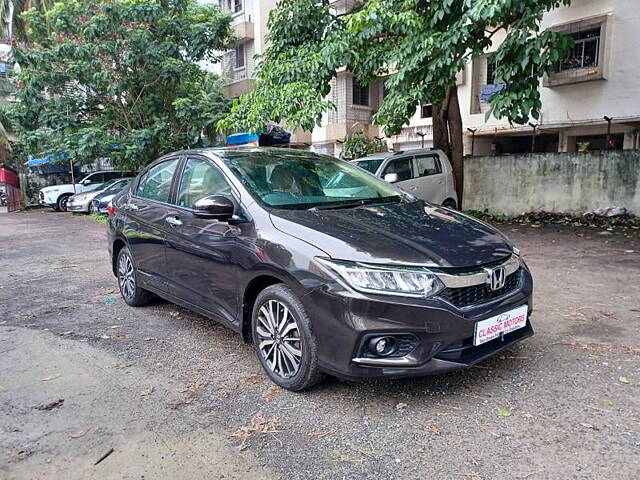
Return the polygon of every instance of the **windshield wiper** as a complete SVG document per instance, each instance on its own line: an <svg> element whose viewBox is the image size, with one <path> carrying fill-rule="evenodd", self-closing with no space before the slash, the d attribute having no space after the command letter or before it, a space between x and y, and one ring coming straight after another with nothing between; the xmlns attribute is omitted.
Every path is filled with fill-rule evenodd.
<svg viewBox="0 0 640 480"><path fill-rule="evenodd" d="M329 210L348 209L360 207L366 205L376 205L391 203L396 203L402 201L402 198L399 196L394 196L390 197L387 197L364 199L353 202L344 203L340 202L336 202L329 204L315 206L309 209L310 211L325 210Z"/></svg>

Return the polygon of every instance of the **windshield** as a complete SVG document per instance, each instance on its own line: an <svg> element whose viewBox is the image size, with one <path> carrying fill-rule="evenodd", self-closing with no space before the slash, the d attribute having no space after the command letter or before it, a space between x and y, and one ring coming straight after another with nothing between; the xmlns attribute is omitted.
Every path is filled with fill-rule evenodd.
<svg viewBox="0 0 640 480"><path fill-rule="evenodd" d="M121 179L110 183L105 190L116 191L118 192L123 190L124 188L130 184L131 180L132 179L127 179L123 180Z"/></svg>
<svg viewBox="0 0 640 480"><path fill-rule="evenodd" d="M383 159L364 159L353 162L357 166L371 173L375 174L383 161Z"/></svg>
<svg viewBox="0 0 640 480"><path fill-rule="evenodd" d="M258 200L270 207L290 209L307 209L315 207L333 207L392 202L398 202L402 200L401 194L387 183L377 179L354 165L331 157L312 154L263 152L255 153L230 154L224 158L226 164Z"/></svg>

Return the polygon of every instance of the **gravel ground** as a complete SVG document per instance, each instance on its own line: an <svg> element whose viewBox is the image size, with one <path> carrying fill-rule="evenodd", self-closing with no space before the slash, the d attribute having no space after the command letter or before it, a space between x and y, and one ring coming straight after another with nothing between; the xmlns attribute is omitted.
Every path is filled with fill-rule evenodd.
<svg viewBox="0 0 640 480"><path fill-rule="evenodd" d="M520 247L532 269L536 283L533 338L469 370L436 377L367 383L346 383L331 378L310 391L297 394L274 388L263 373L250 345L244 345L239 336L214 322L163 301L142 309L128 308L120 298L109 265L104 227L85 217L43 211L0 216L0 478L307 478L580 479L637 479L640 469L640 230L608 232L587 228L499 225ZM60 399L65 403L46 411L33 408ZM112 447L115 451L97 466L92 465Z"/></svg>

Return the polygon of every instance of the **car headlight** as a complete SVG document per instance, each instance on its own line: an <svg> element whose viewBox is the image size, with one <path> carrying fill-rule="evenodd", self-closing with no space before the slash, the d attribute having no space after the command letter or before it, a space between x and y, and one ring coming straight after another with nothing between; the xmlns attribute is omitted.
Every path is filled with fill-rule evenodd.
<svg viewBox="0 0 640 480"><path fill-rule="evenodd" d="M324 258L315 258L319 263L335 272L349 285L354 289L361 292L390 295L417 297L430 297L441 291L445 287L437 276L426 268L414 267L395 267L371 265L354 262L331 260Z"/></svg>

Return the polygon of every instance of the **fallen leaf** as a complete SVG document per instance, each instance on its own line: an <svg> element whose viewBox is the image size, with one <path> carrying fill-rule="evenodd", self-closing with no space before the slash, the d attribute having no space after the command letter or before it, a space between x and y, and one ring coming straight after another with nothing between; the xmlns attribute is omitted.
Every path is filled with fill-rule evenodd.
<svg viewBox="0 0 640 480"><path fill-rule="evenodd" d="M597 234L604 236L608 236L614 234L610 231L604 230L606 231L601 231Z"/></svg>
<svg viewBox="0 0 640 480"><path fill-rule="evenodd" d="M501 417L509 417L512 415L510 411L506 409L500 408L497 409L497 414Z"/></svg>
<svg viewBox="0 0 640 480"><path fill-rule="evenodd" d="M529 412L526 412L521 415L521 416L526 419L530 420L534 418L534 415Z"/></svg>
<svg viewBox="0 0 640 480"><path fill-rule="evenodd" d="M57 408L63 405L64 401L64 399L60 399L49 403L37 405L34 408L38 410L44 410L42 411L50 410L54 408Z"/></svg>
<svg viewBox="0 0 640 480"><path fill-rule="evenodd" d="M396 410L401 411L405 410L408 406L406 403L401 403L403 402L399 403L395 406Z"/></svg>
<svg viewBox="0 0 640 480"><path fill-rule="evenodd" d="M102 335L100 338L107 340L123 340L128 339L132 336L129 334L117 334L113 335Z"/></svg>
<svg viewBox="0 0 640 480"><path fill-rule="evenodd" d="M441 435L442 434L442 430L438 427L435 425L428 425L427 428L428 431L437 435Z"/></svg>
<svg viewBox="0 0 640 480"><path fill-rule="evenodd" d="M60 373L41 379L41 381L50 381L61 377L61 375Z"/></svg>
<svg viewBox="0 0 640 480"><path fill-rule="evenodd" d="M240 428L230 436L232 437L240 439L241 443L235 448L239 451L245 451L249 446L246 441L251 438L256 434L274 434L282 431L282 424L279 418L275 417L268 419L264 416L262 412L258 410L252 417L249 424Z"/></svg>
<svg viewBox="0 0 640 480"><path fill-rule="evenodd" d="M580 423L581 426L588 429L596 430L596 431L600 429L591 424L587 423Z"/></svg>
<svg viewBox="0 0 640 480"><path fill-rule="evenodd" d="M627 377L623 376L620 376L619 379L620 382L624 384L628 384L630 383Z"/></svg>
<svg viewBox="0 0 640 480"><path fill-rule="evenodd" d="M154 388L153 386L143 390L140 394L140 396L147 396L154 392Z"/></svg>
<svg viewBox="0 0 640 480"><path fill-rule="evenodd" d="M277 386L273 385L275 386L270 387L266 392L262 394L262 398L268 401L272 400L274 398L279 394L281 389Z"/></svg>
<svg viewBox="0 0 640 480"><path fill-rule="evenodd" d="M70 434L70 438L71 438L75 439L80 438L87 434L91 429L92 428L88 428L88 429L78 431Z"/></svg>
<svg viewBox="0 0 640 480"><path fill-rule="evenodd" d="M121 325L113 325L108 328L113 329L121 328L123 326Z"/></svg>

